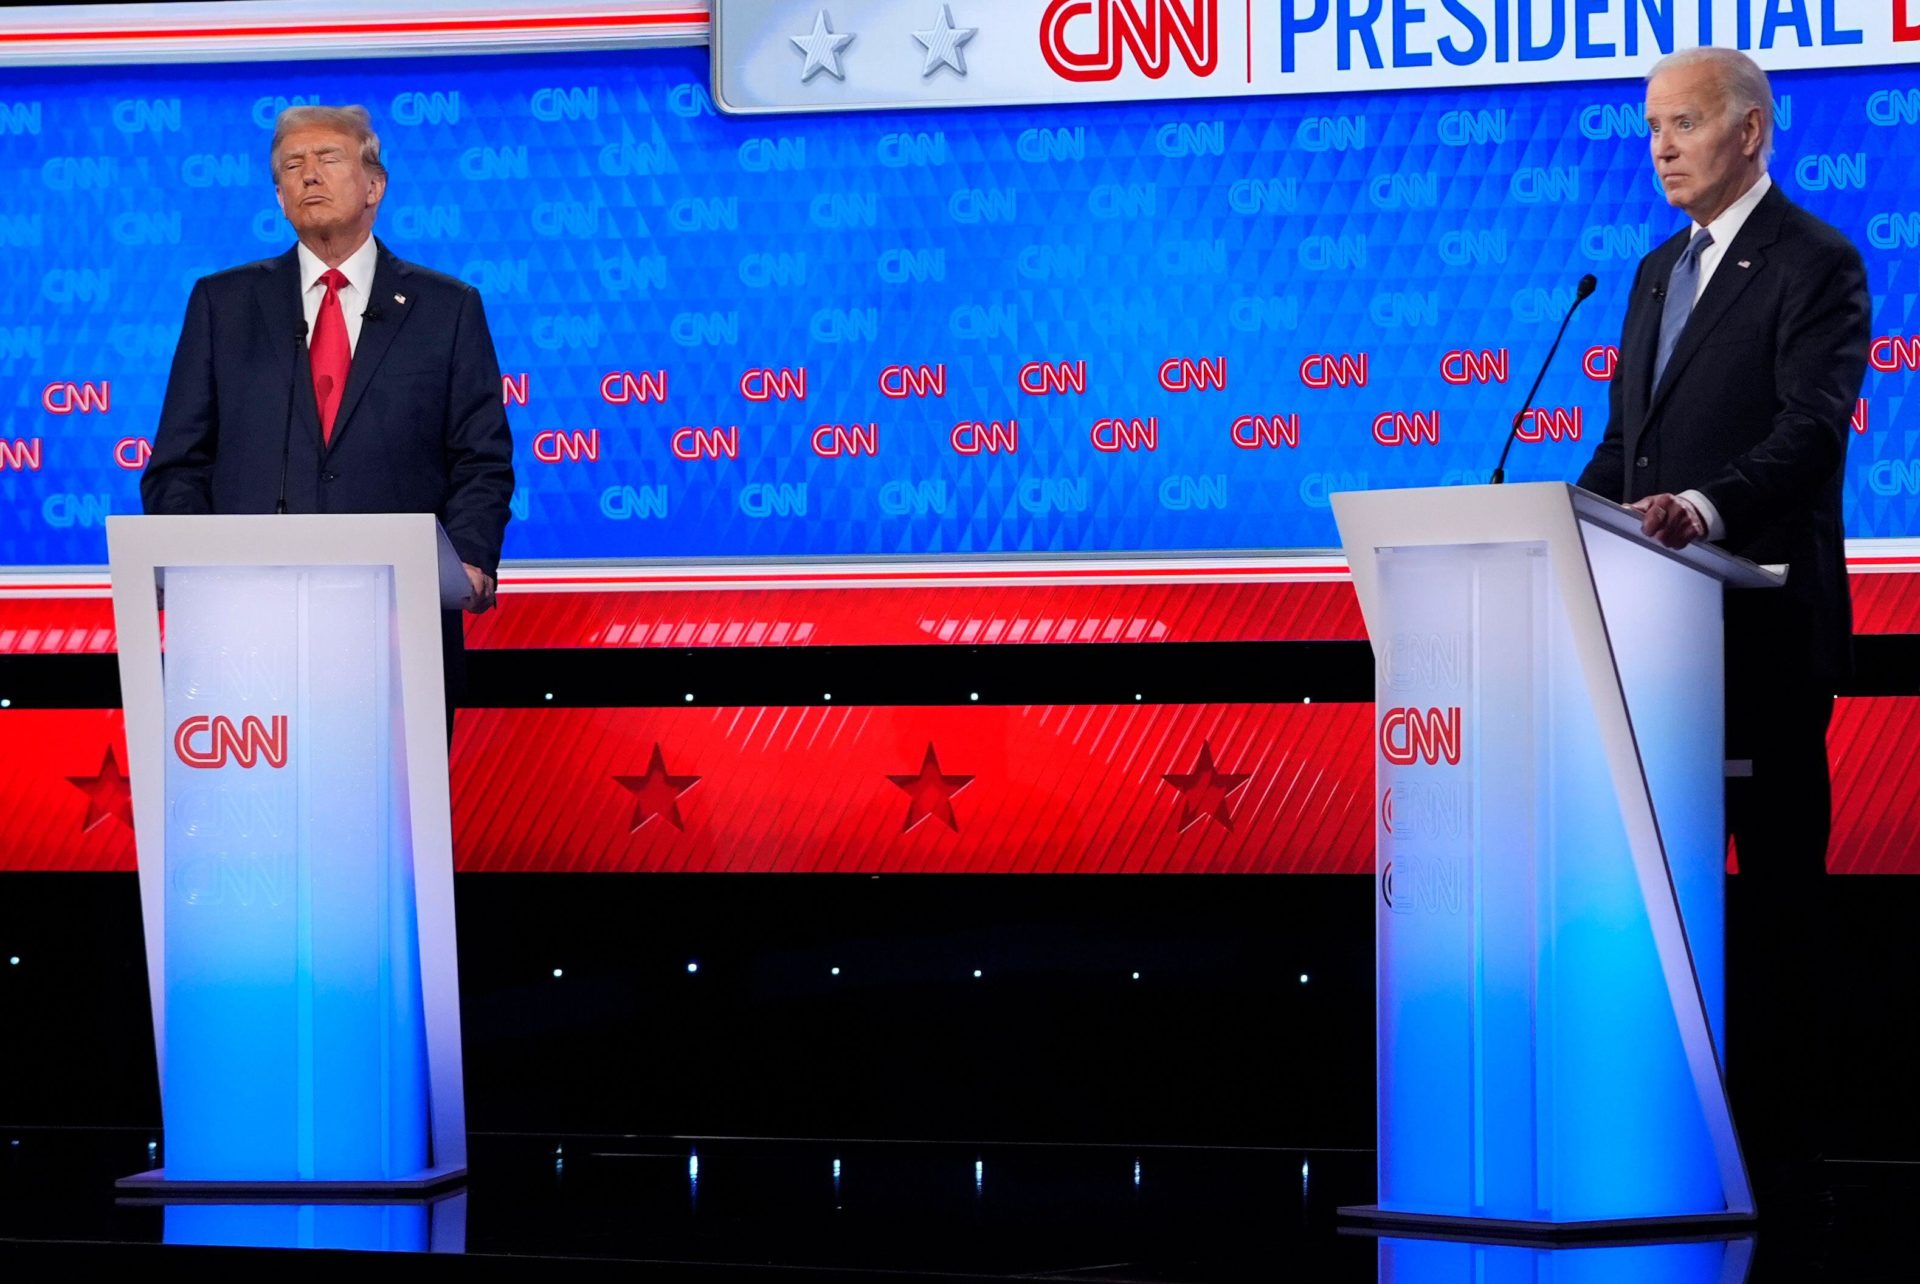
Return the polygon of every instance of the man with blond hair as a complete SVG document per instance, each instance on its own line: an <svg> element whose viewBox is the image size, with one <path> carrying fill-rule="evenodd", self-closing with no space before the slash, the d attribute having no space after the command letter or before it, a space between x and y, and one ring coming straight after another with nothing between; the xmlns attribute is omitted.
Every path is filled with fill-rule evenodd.
<svg viewBox="0 0 1920 1284"><path fill-rule="evenodd" d="M1690 224L1641 260L1629 298L1607 429L1579 485L1637 508L1647 534L1674 548L1705 538L1755 562L1788 564L1784 589L1729 592L1725 608L1726 757L1751 765L1727 787L1727 816L1741 871L1729 919L1729 1076L1743 1139L1763 1185L1818 1188L1816 1113L1825 1078L1818 1071L1824 878L1832 799L1825 739L1836 693L1851 667L1851 613L1844 553L1842 475L1851 418L1867 364L1871 307L1862 257L1844 235L1790 202L1766 174L1773 143L1773 104L1767 76L1749 57L1731 49L1701 48L1677 52L1655 65L1646 82L1651 159L1669 204L1687 213Z"/></svg>
<svg viewBox="0 0 1920 1284"><path fill-rule="evenodd" d="M472 612L490 608L513 485L511 446L496 356L479 294L468 284L398 259L371 234L388 183L378 138L364 107L295 106L279 115L269 151L276 196L298 240L284 255L202 277L192 288L141 493L149 514L435 512L467 569ZM444 619L450 702L465 685L459 615Z"/></svg>

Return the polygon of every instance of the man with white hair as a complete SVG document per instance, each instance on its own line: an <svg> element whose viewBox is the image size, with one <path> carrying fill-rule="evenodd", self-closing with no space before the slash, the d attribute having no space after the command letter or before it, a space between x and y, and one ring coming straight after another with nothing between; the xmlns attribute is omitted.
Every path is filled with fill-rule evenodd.
<svg viewBox="0 0 1920 1284"><path fill-rule="evenodd" d="M396 258L371 233L388 181L378 138L363 107L295 106L281 113L269 148L279 206L298 237L296 245L280 256L202 277L192 289L142 490L145 511L164 514L433 512L467 567L473 612L490 608L514 480L498 363L479 295L470 285ZM459 614L442 617L450 706L465 685Z"/></svg>
<svg viewBox="0 0 1920 1284"><path fill-rule="evenodd" d="M1742 52L1701 47L1676 53L1658 63L1646 80L1646 112L1653 164L1669 203L1687 213L1691 224L1642 259L1632 285L1604 436L1578 484L1640 510L1645 532L1674 548L1705 538L1756 562L1790 566L1784 589L1729 592L1725 609L1727 757L1751 762L1750 774L1727 783L1727 814L1741 872L1729 922L1729 1077L1745 1138L1763 1184L1817 1185L1815 1108L1824 1086L1818 1068L1822 906L1831 794L1825 738L1837 689L1851 668L1851 612L1844 552L1842 474L1851 418L1863 379L1870 339L1871 304L1861 255L1844 235L1790 202L1766 174L1774 127L1767 75Z"/></svg>

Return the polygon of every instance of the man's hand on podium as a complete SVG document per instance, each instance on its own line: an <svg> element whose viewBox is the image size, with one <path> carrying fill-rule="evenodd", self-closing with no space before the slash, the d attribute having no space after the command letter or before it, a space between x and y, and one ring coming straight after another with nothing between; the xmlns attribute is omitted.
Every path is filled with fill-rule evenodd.
<svg viewBox="0 0 1920 1284"><path fill-rule="evenodd" d="M474 565L462 563L472 588L472 594L465 606L467 611L476 614L483 613L495 606L496 580Z"/></svg>
<svg viewBox="0 0 1920 1284"><path fill-rule="evenodd" d="M1647 497L1627 506L1643 515L1642 533L1670 548L1680 549L1707 535L1707 526L1700 513L1683 497L1673 494L1661 494Z"/></svg>

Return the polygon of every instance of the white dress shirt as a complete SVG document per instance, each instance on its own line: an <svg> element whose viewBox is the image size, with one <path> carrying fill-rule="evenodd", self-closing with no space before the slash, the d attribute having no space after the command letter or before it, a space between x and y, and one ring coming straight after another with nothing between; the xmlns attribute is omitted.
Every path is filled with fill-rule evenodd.
<svg viewBox="0 0 1920 1284"><path fill-rule="evenodd" d="M1698 266L1695 301L1696 305L1728 249L1760 201L1772 186L1770 176L1763 172L1760 177L1747 191L1709 224L1705 225L1712 238L1711 244L1701 252ZM1677 496L1692 507L1706 529L1708 540L1717 540L1726 536L1725 526L1717 509L1701 491L1689 489ZM1690 227L1689 237L1697 235L1702 226L1694 222Z"/></svg>
<svg viewBox="0 0 1920 1284"><path fill-rule="evenodd" d="M365 311L370 301L377 258L377 245L370 234L363 244L341 264L338 270L346 277L347 284L338 291L351 355L356 350ZM327 290L319 278L329 269L327 264L302 243L296 247L301 276L303 312L310 344L319 310Z"/></svg>
<svg viewBox="0 0 1920 1284"><path fill-rule="evenodd" d="M1764 172L1753 186L1709 224L1705 225L1712 236L1712 242L1700 255L1695 299L1697 303L1726 252L1760 201L1772 186L1770 176ZM1689 236L1697 235L1702 226L1696 223L1691 226Z"/></svg>

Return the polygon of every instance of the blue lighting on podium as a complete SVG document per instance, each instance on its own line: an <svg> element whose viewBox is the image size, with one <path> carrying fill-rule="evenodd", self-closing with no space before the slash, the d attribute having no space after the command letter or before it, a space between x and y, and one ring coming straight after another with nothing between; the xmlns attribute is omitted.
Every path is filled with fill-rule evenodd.
<svg viewBox="0 0 1920 1284"><path fill-rule="evenodd" d="M1334 498L1376 654L1378 1091L1378 1205L1349 1211L1372 1220L1508 1224L1520 1233L1563 1233L1589 1223L1746 1220L1752 1200L1725 1098L1721 625L1722 582L1767 581L1762 571L1715 552L1685 563L1649 546L1617 509L1553 484L1341 494Z"/></svg>
<svg viewBox="0 0 1920 1284"><path fill-rule="evenodd" d="M1378 1244L1378 1278L1381 1284L1744 1284L1755 1242L1750 1238L1711 1241L1548 1248L1445 1240L1385 1237Z"/></svg>
<svg viewBox="0 0 1920 1284"><path fill-rule="evenodd" d="M165 1244L261 1248L423 1252L429 1249L429 1212L421 1205L208 1204L176 1204L165 1208L163 1236Z"/></svg>
<svg viewBox="0 0 1920 1284"><path fill-rule="evenodd" d="M379 1180L412 1174L428 1165L426 1054L410 849L402 826L404 790L394 787L397 734L369 710L387 708L391 678L376 639L387 637L391 573L385 569L174 568L168 572L167 703L176 719L208 708L236 721L242 711L281 731L278 746L210 765L169 755L165 958L167 1059L163 1087L169 1180Z"/></svg>
<svg viewBox="0 0 1920 1284"><path fill-rule="evenodd" d="M163 1205L163 1244L272 1249L309 1249L406 1253L460 1254L466 1250L467 1193L457 1192L426 1199L377 1202L346 1201L323 1203L181 1201Z"/></svg>

